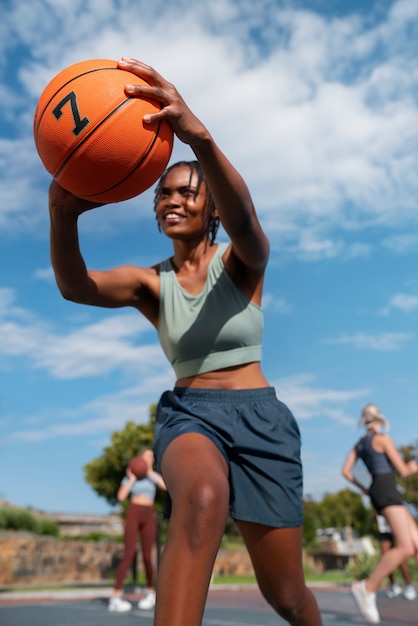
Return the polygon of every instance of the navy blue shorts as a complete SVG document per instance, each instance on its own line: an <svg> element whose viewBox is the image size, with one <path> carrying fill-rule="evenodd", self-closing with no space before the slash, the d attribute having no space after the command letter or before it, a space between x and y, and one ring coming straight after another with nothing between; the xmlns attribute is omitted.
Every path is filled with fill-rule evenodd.
<svg viewBox="0 0 418 626"><path fill-rule="evenodd" d="M157 462L160 467L164 451L175 438L186 433L199 433L209 438L222 453L229 467L230 501L229 515L236 520L249 521L280 528L299 527L303 522L303 480L300 453L300 432L295 419L287 406L277 399L274 387L247 390L221 390L186 388L179 388L163 393L157 408L154 450Z"/></svg>

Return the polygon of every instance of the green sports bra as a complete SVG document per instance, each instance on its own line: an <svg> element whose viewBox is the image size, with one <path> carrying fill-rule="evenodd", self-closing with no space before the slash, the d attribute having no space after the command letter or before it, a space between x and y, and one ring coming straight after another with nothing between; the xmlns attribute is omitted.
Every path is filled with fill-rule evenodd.
<svg viewBox="0 0 418 626"><path fill-rule="evenodd" d="M215 254L209 266L205 285L199 294L193 295L184 290L178 282L174 268L169 258L160 264L159 324L158 331L159 339L164 352L174 369L177 378L187 377L210 371L261 360L261 348L263 329L263 313L261 307L251 302L236 286L227 272L223 262L222 256L229 244L218 244Z"/></svg>

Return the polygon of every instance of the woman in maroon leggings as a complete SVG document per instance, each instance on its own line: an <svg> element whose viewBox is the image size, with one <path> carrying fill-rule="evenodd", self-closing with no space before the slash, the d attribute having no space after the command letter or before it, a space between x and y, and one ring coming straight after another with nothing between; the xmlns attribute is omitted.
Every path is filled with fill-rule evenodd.
<svg viewBox="0 0 418 626"><path fill-rule="evenodd" d="M123 480L117 493L118 502L122 502L130 495L130 503L126 513L124 540L124 556L118 567L114 591L109 601L108 610L114 612L125 612L131 610L132 604L122 598L122 592L123 582L130 567L136 551L137 536L139 531L141 541L142 553L147 583L147 591L144 597L138 602L138 609L153 609L155 602L154 578L152 559L152 549L155 542L157 529L154 508L154 503L157 487L166 490L165 484L160 474L153 470L154 456L152 450L146 449L141 454L148 466L148 472L144 478L138 479L128 467L126 471L126 476Z"/></svg>

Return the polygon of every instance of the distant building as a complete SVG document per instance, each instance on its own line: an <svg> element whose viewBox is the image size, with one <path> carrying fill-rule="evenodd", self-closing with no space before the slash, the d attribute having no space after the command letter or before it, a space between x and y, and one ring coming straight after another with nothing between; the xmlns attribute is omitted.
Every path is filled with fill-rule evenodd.
<svg viewBox="0 0 418 626"><path fill-rule="evenodd" d="M323 570L334 569L344 569L346 565L354 561L355 557L360 554L375 554L375 549L371 540L369 537L358 537L357 533L350 527L340 529L334 528L318 529L316 534L320 544L316 553L313 557L316 566Z"/></svg>
<svg viewBox="0 0 418 626"><path fill-rule="evenodd" d="M123 521L119 513L115 513L107 515L91 515L60 513L45 513L32 511L40 517L44 517L56 521L59 526L60 534L64 536L81 536L88 535L92 533L100 533L117 536L124 533Z"/></svg>
<svg viewBox="0 0 418 626"><path fill-rule="evenodd" d="M374 554L375 550L372 542L369 537L359 537L357 532L351 527L347 527L340 529L330 527L325 529L318 529L316 533L323 549L326 547L333 553L344 554L350 554L355 555L361 553Z"/></svg>

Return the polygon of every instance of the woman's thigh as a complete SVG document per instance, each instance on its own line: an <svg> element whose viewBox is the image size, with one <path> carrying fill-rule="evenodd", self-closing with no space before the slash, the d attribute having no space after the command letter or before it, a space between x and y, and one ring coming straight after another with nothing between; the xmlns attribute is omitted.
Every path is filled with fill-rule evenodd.
<svg viewBox="0 0 418 626"><path fill-rule="evenodd" d="M124 537L125 547L125 551L129 553L134 553L136 549L137 538L139 527L139 507L131 503L128 508L126 514Z"/></svg>
<svg viewBox="0 0 418 626"><path fill-rule="evenodd" d="M151 553L153 545L155 544L157 532L157 525L154 508L151 506L143 507L141 515L140 529L139 529L141 541L142 549L144 556L148 557Z"/></svg>
<svg viewBox="0 0 418 626"><path fill-rule="evenodd" d="M187 433L178 437L170 443L163 456L161 465L162 473L172 500L172 506L171 521L187 521L187 518L198 516L219 518L219 524L224 526L228 515L229 495L228 467L224 457L219 450L209 438L198 433Z"/></svg>
<svg viewBox="0 0 418 626"><path fill-rule="evenodd" d="M395 545L398 547L405 547L418 552L418 528L416 523L410 512L405 505L399 506L389 506L384 509L383 513L392 529L393 536Z"/></svg>
<svg viewBox="0 0 418 626"><path fill-rule="evenodd" d="M303 531L301 526L294 528L274 528L247 522L237 521L237 525L242 535L251 558L258 583L263 594L270 603L277 606L289 603L291 598L304 593L305 587L302 554Z"/></svg>

